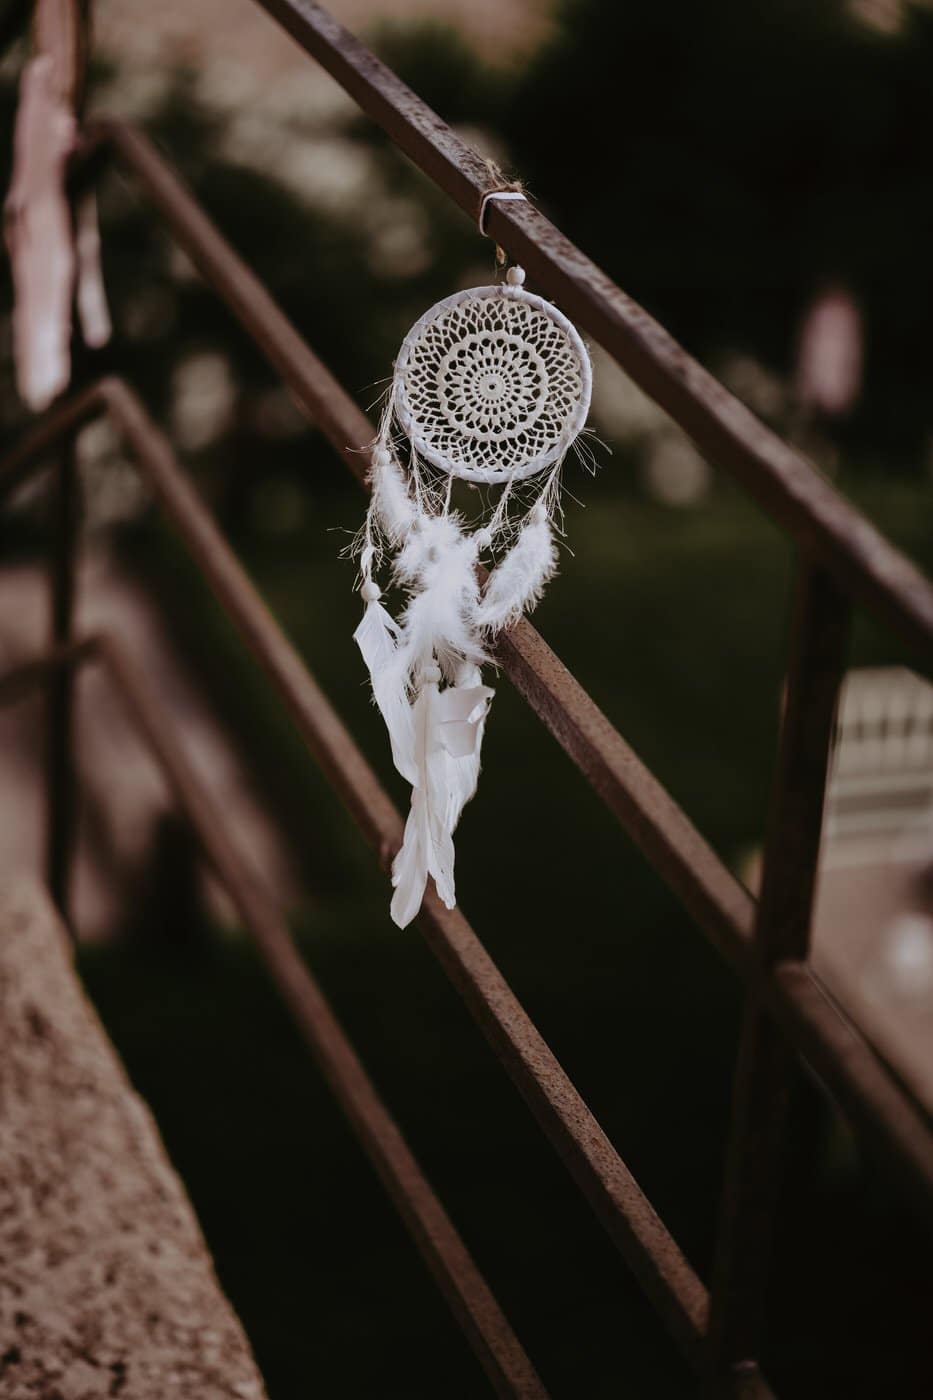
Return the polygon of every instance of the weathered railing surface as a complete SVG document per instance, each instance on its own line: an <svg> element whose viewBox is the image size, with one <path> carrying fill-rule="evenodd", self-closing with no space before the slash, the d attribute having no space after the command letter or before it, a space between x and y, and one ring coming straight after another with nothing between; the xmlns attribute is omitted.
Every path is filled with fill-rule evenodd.
<svg viewBox="0 0 933 1400"><path fill-rule="evenodd" d="M933 1205L933 1133L925 1116L812 975L806 959L826 771L850 606L861 603L929 659L933 654L933 586L804 460L755 419L528 203L492 205L488 230L694 439L706 456L731 471L799 548L800 563L788 682L760 905L743 889L531 625L522 621L499 644L501 666L676 896L744 981L746 996L718 1243L710 1293L696 1276L464 918L428 895L419 923L426 940L688 1359L717 1394L770 1395L755 1360L784 1127L783 1107L798 1054L806 1060L925 1212ZM237 868L209 798L200 791L153 698L112 642L69 642L69 616L63 603L52 652L0 682L0 699L43 675L59 676L92 653L104 657L270 966L272 972L497 1389L505 1395L541 1395L541 1382L361 1068L275 912ZM54 408L0 461L0 493L8 491L100 411L111 413L204 574L284 701L332 785L387 869L401 838L401 819L353 741L251 585L160 433L126 383L111 379L86 387ZM358 479L365 484L373 427L143 135L119 122L90 127L74 180L88 179L111 154L135 177L208 282L212 284ZM394 75L311 0L260 0L429 176L474 218L487 188L488 168ZM67 602L73 565L73 529L58 531L57 594Z"/></svg>
<svg viewBox="0 0 933 1400"><path fill-rule="evenodd" d="M301 958L283 920L230 841L224 818L202 787L149 684L115 638L100 633L54 649L0 677L0 704L20 698L31 686L92 660L101 661L163 772L215 870L262 955L272 977L311 1048L318 1063L494 1385L503 1393L546 1398L546 1391L496 1301L366 1073L319 986Z"/></svg>
<svg viewBox="0 0 933 1400"><path fill-rule="evenodd" d="M686 1352L698 1365L707 1301L707 1293L459 910L448 911L431 891L419 917L419 928L545 1131ZM101 411L108 411L134 451L137 461L216 595L289 708L299 731L386 870L402 840L402 819L342 723L264 605L209 514L175 460L171 449L131 390L121 380L103 380L51 412L0 466L0 493L5 493L39 465L59 431L63 438Z"/></svg>
<svg viewBox="0 0 933 1400"><path fill-rule="evenodd" d="M530 203L499 201L488 206L486 231L559 303L694 440L708 459L733 473L779 526L841 581L846 590L927 651L933 634L933 591L921 573L903 556L807 462L757 419ZM257 0L387 133L398 147L476 222L489 184L488 165L394 74L314 0Z"/></svg>

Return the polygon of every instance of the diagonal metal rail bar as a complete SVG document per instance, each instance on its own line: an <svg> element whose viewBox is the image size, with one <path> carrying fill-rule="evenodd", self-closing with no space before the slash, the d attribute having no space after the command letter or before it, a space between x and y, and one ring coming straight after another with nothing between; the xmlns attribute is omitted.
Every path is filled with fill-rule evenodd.
<svg viewBox="0 0 933 1400"><path fill-rule="evenodd" d="M705 1290L466 921L430 897L420 923L423 934L542 1127L692 1364L703 1367L702 1345L708 1302ZM128 387L109 379L95 387L101 406L112 411L211 585L289 707L300 731L386 868L400 841L401 820L343 727L257 595L170 451ZM928 1210L933 1199L933 1135L925 1118L803 963L782 962L763 988L768 1009L871 1144L890 1160L911 1194ZM36 466L54 434L43 419L10 456L20 480L30 435L39 449ZM70 425L76 412L68 403L50 412ZM6 476L0 461L0 494Z"/></svg>
<svg viewBox="0 0 933 1400"><path fill-rule="evenodd" d="M197 777L150 685L117 639L103 632L51 650L0 675L0 705L19 698L33 686L91 660L101 662L158 763L216 873L233 902L327 1081L498 1394L527 1400L547 1400L547 1392L489 1288L375 1088L317 982L302 959L284 921L230 839L224 817Z"/></svg>
<svg viewBox="0 0 933 1400"><path fill-rule="evenodd" d="M14 704L30 695L58 670L77 667L96 653L98 639L95 634L62 644L50 646L37 656L25 661L19 661L0 674L0 707Z"/></svg>
<svg viewBox="0 0 933 1400"><path fill-rule="evenodd" d="M420 923L426 939L689 1359L702 1369L709 1353L731 1396L769 1396L751 1353L763 1279L761 1260L776 1179L771 1150L782 1132L768 1119L771 1093L783 1094L789 1065L778 1026L927 1207L933 1197L933 1136L930 1124L816 979L804 959L817 851L830 709L811 647L807 614L794 634L798 665L792 683L765 884L753 947L754 903L531 626L523 623L501 641L499 660L515 684L675 893L746 981L747 1013L737 1084L735 1127L712 1302L461 914L428 899ZM933 639L933 585L800 456L757 420L530 204L515 201L489 210L488 230L684 429L709 459L728 469L799 547L808 580L826 584L828 631L853 601L863 604L928 657ZM0 467L8 485L23 477L45 450L103 405L114 415L216 594L275 684L332 784L386 865L401 839L401 820L340 721L265 608L160 435L127 385L111 379L47 416ZM128 127L112 123L95 128L73 177L88 180L109 148L136 174L178 238L364 485L373 428L145 139ZM340 83L424 173L475 219L490 185L487 167L420 99L313 0L258 0ZM483 1284L466 1255L468 1299L419 1233L419 1216L409 1223L496 1385L509 1395L544 1393L497 1307L483 1315ZM198 825L211 815L147 689L102 642L112 672ZM327 1035L327 1014L312 999L299 999L310 1017L308 1036ZM264 922L246 878L238 903L246 921ZM282 927L295 976L311 978ZM387 1168L390 1189L405 1190L396 1166ZM66 651L58 647L51 663L60 672ZM803 868L801 890L788 889Z"/></svg>
<svg viewBox="0 0 933 1400"><path fill-rule="evenodd" d="M33 473L37 465L57 454L63 438L84 426L99 415L101 408L100 394L95 383L60 401L53 410L35 420L10 444L4 444L3 458L2 493L4 498L11 496Z"/></svg>
<svg viewBox="0 0 933 1400"><path fill-rule="evenodd" d="M751 939L755 902L726 868L684 814L530 623L523 621L500 639L497 656L506 674L714 944L735 965L740 965ZM88 130L84 159L97 162L103 146L112 148L158 209L174 237L238 319L361 484L366 488L374 427L297 331L247 264L233 250L149 140L132 127L112 122L96 124Z"/></svg>
<svg viewBox="0 0 933 1400"><path fill-rule="evenodd" d="M746 973L756 905L529 622L524 621L501 639L498 656L506 673L709 938L742 975ZM90 127L84 159L96 164L104 147L113 147L123 165L137 178L199 270L224 299L359 481L365 485L373 426L300 335L251 270L224 239L176 175L144 136L125 124L109 122ZM826 1084L830 1085L849 1115L865 1127L868 1140L893 1147L892 1160L905 1166L910 1189L927 1203L933 1190L933 1156L929 1126L805 964L790 962L777 971L765 994L769 1009ZM906 565L907 561L880 535L886 551Z"/></svg>
<svg viewBox="0 0 933 1400"><path fill-rule="evenodd" d="M786 530L809 557L823 565L854 598L858 599L928 656L933 635L933 588L923 574L899 552L803 458L766 427L528 201L492 201L486 222L488 234L510 253L564 310L608 351L639 386L688 433L708 460L730 471L779 526ZM323 7L312 0L257 0L390 137L397 147L476 222L490 185L489 167L421 99Z"/></svg>
<svg viewBox="0 0 933 1400"><path fill-rule="evenodd" d="M548 1137L690 1362L700 1368L707 1307L706 1290L459 909L449 912L431 892L418 919L422 933ZM386 869L402 841L402 819L340 720L262 601L161 434L126 383L107 378L96 385L99 407L110 412L131 446L144 473L216 595L287 706L303 739ZM50 437L44 420L32 432L44 451ZM74 412L65 406L49 412L72 422ZM19 475L25 445L11 456ZM6 468L0 460L0 496Z"/></svg>
<svg viewBox="0 0 933 1400"><path fill-rule="evenodd" d="M778 961L765 988L766 1003L806 1061L812 1066L847 1118L861 1126L864 1142L887 1167L928 1224L933 1220L933 1128L929 1114L919 1107L867 1042L807 963L795 958Z"/></svg>

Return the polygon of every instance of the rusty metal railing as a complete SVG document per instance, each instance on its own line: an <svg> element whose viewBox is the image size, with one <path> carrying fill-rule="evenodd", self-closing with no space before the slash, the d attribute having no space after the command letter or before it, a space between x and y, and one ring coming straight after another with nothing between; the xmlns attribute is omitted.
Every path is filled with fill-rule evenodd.
<svg viewBox="0 0 933 1400"><path fill-rule="evenodd" d="M850 606L862 604L927 657L933 656L933 585L816 472L735 400L529 204L517 202L490 208L488 230L694 439L707 457L730 470L799 548L800 560L786 704L779 749L761 899L757 906L530 624L521 622L499 644L501 666L624 828L745 984L745 1004L717 1249L709 1292L691 1268L460 912L428 896L419 924L426 940L688 1359L719 1394L770 1395L755 1360L784 1130L783 1109L798 1054L804 1058L925 1211L933 1205L933 1135L928 1120L810 972L807 953L827 762ZM112 414L208 581L283 699L326 775L387 869L401 838L401 819L335 713L264 606L159 432L127 384L108 379L71 397L34 425L0 464L0 492L6 492L99 411ZM372 426L143 135L118 122L91 127L75 179L87 179L110 154L139 182L193 262L224 300L358 479L365 482ZM379 61L311 0L259 0L437 184L474 218L488 183L487 167ZM389 1116L360 1122L348 1080L330 1073L331 1083L382 1174L497 1389L511 1395L542 1395L541 1383L423 1178L432 1206L420 1215L405 1193L412 1159L393 1155ZM233 886L237 903L313 1046L330 1013L300 991L309 975L293 951L270 958L269 913ZM226 879L225 855L211 837L210 801L194 785L149 695L134 705L208 851ZM53 653L33 668L56 675L87 647L70 647L64 616ZM58 571L65 597L72 568L73 532L61 532ZM129 696L134 682L118 660L109 667Z"/></svg>
<svg viewBox="0 0 933 1400"><path fill-rule="evenodd" d="M298 952L283 919L230 840L223 814L205 792L151 687L116 638L106 634L96 634L53 649L0 677L0 705L17 700L38 684L93 660L102 664L156 760L215 871L256 944L275 983L326 1078L494 1385L503 1393L546 1399L545 1389L487 1285L363 1067L326 998Z"/></svg>
<svg viewBox="0 0 933 1400"><path fill-rule="evenodd" d="M933 635L933 591L924 576L802 458L739 402L528 201L492 201L485 222L486 230L561 306L563 310L610 353L635 382L694 439L704 456L733 473L771 518L840 581L845 590L927 652ZM256 0L348 93L408 157L476 223L489 182L488 165L374 55L314 0Z"/></svg>
<svg viewBox="0 0 933 1400"><path fill-rule="evenodd" d="M447 911L432 890L426 899L417 925L551 1141L660 1312L684 1352L699 1367L707 1300L705 1289L460 911ZM171 448L128 385L108 378L52 409L0 464L0 494L6 494L41 464L49 452L102 411L109 413L219 601L287 705L303 738L386 870L401 842L403 823L379 781L250 582L203 503L177 463ZM486 1364L504 1394L538 1394L505 1382ZM511 1332L497 1343L499 1351L511 1349ZM476 1348L481 1360L488 1363L489 1344ZM353 1124L352 1107L334 1086ZM495 1337L499 1325L495 1318L486 1331Z"/></svg>

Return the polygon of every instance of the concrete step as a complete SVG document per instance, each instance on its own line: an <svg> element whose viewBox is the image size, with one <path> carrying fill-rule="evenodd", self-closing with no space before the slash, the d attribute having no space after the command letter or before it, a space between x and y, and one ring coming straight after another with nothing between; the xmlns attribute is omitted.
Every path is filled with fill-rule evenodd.
<svg viewBox="0 0 933 1400"><path fill-rule="evenodd" d="M242 1328L220 1286L194 1212L169 1161L151 1113L134 1090L74 971L68 937L46 893L31 879L0 884L0 1395L6 1400L91 1400L117 1396L124 1400L264 1400L265 1390Z"/></svg>

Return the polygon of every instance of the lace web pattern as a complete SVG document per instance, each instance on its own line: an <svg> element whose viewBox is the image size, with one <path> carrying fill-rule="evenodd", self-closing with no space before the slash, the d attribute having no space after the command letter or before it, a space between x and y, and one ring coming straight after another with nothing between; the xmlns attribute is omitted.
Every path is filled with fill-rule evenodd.
<svg viewBox="0 0 933 1400"><path fill-rule="evenodd" d="M476 482L500 483L525 478L558 462L585 423L590 401L591 375L588 356L575 328L553 305L517 287L495 286L464 291L437 304L414 326L404 342L396 366L394 409L415 453L444 472Z"/></svg>

